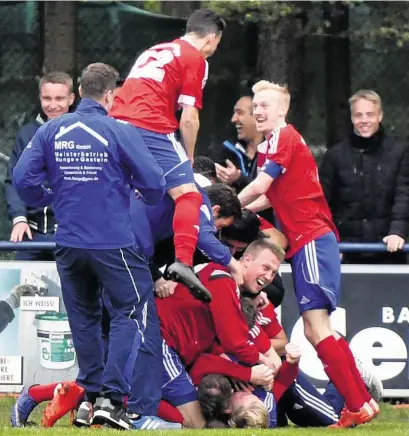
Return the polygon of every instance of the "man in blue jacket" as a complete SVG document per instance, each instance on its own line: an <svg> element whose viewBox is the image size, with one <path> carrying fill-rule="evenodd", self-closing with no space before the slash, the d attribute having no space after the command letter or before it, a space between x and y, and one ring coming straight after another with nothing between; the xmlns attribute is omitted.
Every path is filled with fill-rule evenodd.
<svg viewBox="0 0 409 436"><path fill-rule="evenodd" d="M134 422L122 407L123 396L129 392L139 347L144 338L147 305L153 286L147 262L135 242L129 211L131 190L137 189L147 204L157 204L166 190L162 171L146 147L139 134L132 125L107 117L107 112L111 106L118 73L108 65L97 63L88 66L82 73L80 93L83 98L76 112L62 116L42 126L27 146L14 170L13 176L14 184L21 198L30 206L46 206L52 202L58 226L56 234L56 263L61 280L63 296L68 315L79 366L78 384L85 389L88 405L95 404L94 422L125 429L134 428ZM107 360L104 368L100 325L101 303L99 283L104 289L116 314L111 321L109 346ZM50 188L42 186L46 179Z"/></svg>

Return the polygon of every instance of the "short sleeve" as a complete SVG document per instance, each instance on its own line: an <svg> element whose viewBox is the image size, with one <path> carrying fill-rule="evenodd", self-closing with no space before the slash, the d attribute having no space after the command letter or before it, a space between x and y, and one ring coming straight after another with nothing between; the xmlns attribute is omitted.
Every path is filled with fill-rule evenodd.
<svg viewBox="0 0 409 436"><path fill-rule="evenodd" d="M261 326L265 333L270 339L274 339L282 330L282 326L278 321L274 308L273 304L268 304L266 308L259 312L257 319L258 322Z"/></svg>
<svg viewBox="0 0 409 436"><path fill-rule="evenodd" d="M206 60L202 58L198 58L198 59L186 65L184 69L184 79L178 100L178 104L182 105L182 104L195 107L198 109L202 109L203 105L203 90L207 80L208 74L208 64Z"/></svg>
<svg viewBox="0 0 409 436"><path fill-rule="evenodd" d="M284 174L287 170L291 162L293 152L294 142L284 129L279 129L274 132L268 140L267 155L266 160L263 165L262 170L274 178L281 174Z"/></svg>

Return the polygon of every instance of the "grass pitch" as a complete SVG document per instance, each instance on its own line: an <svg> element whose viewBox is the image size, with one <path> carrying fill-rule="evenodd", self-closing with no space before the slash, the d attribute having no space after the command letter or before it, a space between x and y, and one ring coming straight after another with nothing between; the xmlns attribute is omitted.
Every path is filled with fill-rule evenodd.
<svg viewBox="0 0 409 436"><path fill-rule="evenodd" d="M176 431L139 431L139 433L150 434L158 434L162 436L176 436L181 434L184 436L198 436L204 433L209 436L225 436L237 433L244 436L259 436L268 435L275 431L278 436L311 436L319 434L333 434L341 436L345 435L354 436L384 436L409 436L409 409L397 409L388 404L382 404L382 413L372 422L354 429L338 430L323 428L302 428L290 427L281 429L267 430L256 430L252 429L240 430L231 429L227 430L192 430L188 429ZM10 409L15 400L10 398L0 399L0 436L18 436L23 435L32 436L40 434L51 436L75 436L80 435L84 436L88 433L103 432L106 434L124 434L123 432L105 429L79 429L69 426L67 417L64 418L51 429L45 429L39 426L28 427L19 429L13 429L10 425ZM41 420L41 414L45 406L40 406L30 415L30 420L39 423Z"/></svg>

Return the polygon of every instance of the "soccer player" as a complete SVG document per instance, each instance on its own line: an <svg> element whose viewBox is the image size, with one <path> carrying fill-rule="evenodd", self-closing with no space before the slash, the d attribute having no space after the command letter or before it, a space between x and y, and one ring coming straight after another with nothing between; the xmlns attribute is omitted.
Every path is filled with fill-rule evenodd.
<svg viewBox="0 0 409 436"><path fill-rule="evenodd" d="M178 285L174 294L165 299L157 299L157 310L161 325L161 331L164 342L165 383L163 387L163 399L178 408L191 427L203 427L204 420L199 407L196 390L184 367L191 365L198 356L214 346L217 338L222 348L243 362L252 365L262 363L271 368L279 367L281 362L276 354L262 355L255 345L248 341L248 328L240 308L239 299L239 291L235 282L226 269L220 265L211 263L204 266L199 273L199 277L212 293L212 301L207 305L191 297L184 286ZM251 243L240 261L243 267L244 286L248 292L257 294L274 278L284 254L281 249L267 240L262 240Z"/></svg>
<svg viewBox="0 0 409 436"><path fill-rule="evenodd" d="M276 84L261 80L253 86L253 106L257 129L267 137L266 149L259 152L262 167L256 179L241 192L239 196L242 205L256 210L249 204L267 194L262 202L265 207L270 204L273 206L282 231L289 241L287 256L291 261L296 295L304 323L305 336L315 348L328 376L345 400L346 408L336 426L349 427L367 422L379 413L379 406L370 396L356 366L355 360L346 341L331 328L329 316L335 309L339 299L341 275L339 249L336 230L318 178L317 166L309 149L302 137L291 125L287 125L285 120L290 104L290 95L287 89Z"/></svg>
<svg viewBox="0 0 409 436"><path fill-rule="evenodd" d="M198 239L199 215L202 199L194 183L192 165L196 140L199 128L199 111L202 107L202 96L208 73L208 65L206 59L214 54L221 39L225 26L224 20L217 14L209 10L197 10L188 19L184 36L171 42L157 45L143 52L136 61L123 86L116 96L111 112L112 117L130 122L135 126L155 158L163 170L168 193L175 202L173 224L176 261L167 270L168 276L175 281L182 281L197 298L210 298L209 292L200 282L192 270L193 256ZM179 106L183 109L179 124L175 113ZM176 132L179 127L182 143L178 140ZM241 283L241 275L238 270L235 278Z"/></svg>
<svg viewBox="0 0 409 436"><path fill-rule="evenodd" d="M131 191L136 189L143 194L147 203L156 204L162 197L165 191L163 172L147 148L138 132L132 125L109 118L107 112L111 106L118 73L105 63L90 64L82 73L80 91L82 101L75 112L50 121L40 128L24 151L13 172L15 187L24 201L31 206L45 206L52 203L58 223L56 261L79 367L78 384L85 389L85 400L98 405L94 415L95 422L104 423L123 429L133 428L133 424L123 408L122 400L130 385L139 347L144 340L144 336L148 296L152 294L153 285L146 259L140 252L136 243L129 212ZM111 322L108 356L104 366L100 325L101 313L101 284L116 312ZM20 420L19 411L16 407L14 421ZM51 189L43 187L44 179L49 181Z"/></svg>

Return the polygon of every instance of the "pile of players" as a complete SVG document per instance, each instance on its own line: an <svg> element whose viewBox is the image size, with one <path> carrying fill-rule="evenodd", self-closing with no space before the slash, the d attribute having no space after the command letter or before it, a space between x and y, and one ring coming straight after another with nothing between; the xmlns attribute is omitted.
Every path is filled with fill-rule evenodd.
<svg viewBox="0 0 409 436"><path fill-rule="evenodd" d="M105 425L126 430L219 427L277 427L287 418L299 425L351 427L371 421L379 412L379 392L373 376L366 374L369 392L346 340L332 330L329 318L339 299L341 275L337 232L318 180L315 161L301 135L284 120L291 104L288 89L263 80L254 86L253 110L257 129L267 138L258 151L259 174L238 196L229 186L211 182L215 167L205 159L194 160L194 148L199 127L199 116L208 67L206 59L216 51L226 23L212 10L198 10L188 19L185 37L153 47L140 55L116 98L113 93L119 76L112 67L99 63L89 65L82 73L80 91L82 100L76 111L44 124L28 144L13 172L13 182L22 199L30 206L52 204L58 224L56 261L80 370L75 382L25 387L10 414L13 427L25 425L33 409L42 401L51 400L43 416L43 426L51 426L69 410L76 409L76 426ZM322 396L298 371L299 350L288 342L269 300L276 296L279 266L285 258L291 262L296 296L303 319L306 337L315 348L331 383ZM272 207L285 239L270 224L264 224L266 234L260 237L257 211ZM84 163L81 153L63 150L62 143L89 150L90 164ZM182 111L179 124L174 109L179 105ZM176 132L179 127L181 143Z"/></svg>

